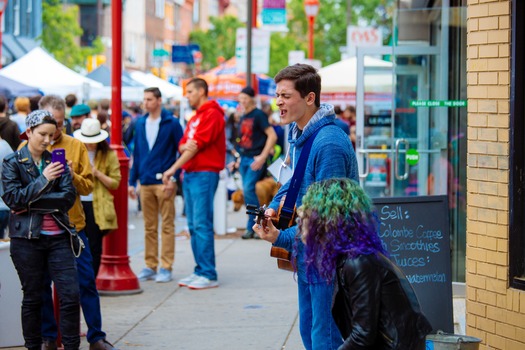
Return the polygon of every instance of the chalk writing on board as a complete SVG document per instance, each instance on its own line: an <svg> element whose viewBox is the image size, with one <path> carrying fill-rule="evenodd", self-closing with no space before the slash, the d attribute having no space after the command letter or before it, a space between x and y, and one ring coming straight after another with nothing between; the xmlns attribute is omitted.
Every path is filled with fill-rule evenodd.
<svg viewBox="0 0 525 350"><path fill-rule="evenodd" d="M415 291L423 311L431 323L434 331L441 330L448 332L453 332L452 292L450 241L450 229L448 200L447 196L415 196L413 197L394 197L374 198L377 216L380 220L380 226L379 231L383 246L388 253L391 260L398 265Z"/></svg>
<svg viewBox="0 0 525 350"><path fill-rule="evenodd" d="M385 205L380 208L379 216L381 221L380 236L382 240L384 248L390 253L390 257L400 268L421 267L432 265L433 256L442 251L442 246L445 236L440 228L432 227L430 222L420 223L415 216L411 214L411 210L409 206L397 205ZM445 274L436 272L431 274L416 274L410 275L409 281L415 283L424 283L428 282L439 283L445 283L447 280Z"/></svg>

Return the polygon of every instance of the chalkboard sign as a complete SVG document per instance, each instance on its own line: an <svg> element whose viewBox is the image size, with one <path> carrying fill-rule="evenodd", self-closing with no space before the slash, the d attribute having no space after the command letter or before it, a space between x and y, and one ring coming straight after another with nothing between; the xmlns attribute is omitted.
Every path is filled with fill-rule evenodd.
<svg viewBox="0 0 525 350"><path fill-rule="evenodd" d="M422 196L418 197L403 197L375 198L374 203L381 222L380 229L380 236L384 246L390 255L390 259L400 267L415 290L423 312L433 327L434 331L441 330L450 333L454 332L453 323L452 294L450 242L449 227L449 214L446 196Z"/></svg>

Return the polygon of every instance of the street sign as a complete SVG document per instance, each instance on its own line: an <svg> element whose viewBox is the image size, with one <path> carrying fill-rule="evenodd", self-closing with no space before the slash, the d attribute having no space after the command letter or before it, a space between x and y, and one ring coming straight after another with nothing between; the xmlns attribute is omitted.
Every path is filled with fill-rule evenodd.
<svg viewBox="0 0 525 350"><path fill-rule="evenodd" d="M410 103L410 107L466 107L467 105L467 101L465 100L411 100Z"/></svg>
<svg viewBox="0 0 525 350"><path fill-rule="evenodd" d="M195 44L191 44L187 45L172 45L172 63L180 63L195 64L195 54L200 51L200 47ZM200 57L202 58L202 54Z"/></svg>
<svg viewBox="0 0 525 350"><path fill-rule="evenodd" d="M252 73L260 73L267 74L269 70L270 48L270 32L268 31L255 28L252 28L252 56L251 65ZM247 66L247 32L246 28L238 28L236 35L236 62L237 72L246 72Z"/></svg>

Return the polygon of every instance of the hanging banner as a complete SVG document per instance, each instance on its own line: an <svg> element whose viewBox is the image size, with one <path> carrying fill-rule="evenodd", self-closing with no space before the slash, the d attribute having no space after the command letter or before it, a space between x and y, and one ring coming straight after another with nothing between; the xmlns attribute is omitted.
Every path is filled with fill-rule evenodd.
<svg viewBox="0 0 525 350"><path fill-rule="evenodd" d="M261 15L262 20L263 28L270 31L287 31L286 0L264 0Z"/></svg>
<svg viewBox="0 0 525 350"><path fill-rule="evenodd" d="M261 29L253 28L252 31L252 56L251 67L252 73L260 73L267 74L269 70L270 48L270 32ZM236 34L236 52L237 72L246 72L247 68L247 32L246 28L238 28Z"/></svg>

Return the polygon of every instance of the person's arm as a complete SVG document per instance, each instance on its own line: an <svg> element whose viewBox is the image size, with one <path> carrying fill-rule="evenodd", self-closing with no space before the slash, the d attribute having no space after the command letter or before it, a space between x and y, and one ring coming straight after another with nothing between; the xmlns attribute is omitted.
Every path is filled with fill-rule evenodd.
<svg viewBox="0 0 525 350"><path fill-rule="evenodd" d="M352 310L352 315L345 316L351 318L352 328L349 336L338 350L369 349L373 349L379 334L378 329L380 313L381 297L381 276L370 260L372 257L361 256L347 261L344 266L342 276L345 282L344 285L340 284L339 288L344 288L345 297Z"/></svg>
<svg viewBox="0 0 525 350"><path fill-rule="evenodd" d="M251 169L255 171L261 169L264 165L267 159L277 140L277 136L272 126L268 126L264 131L267 136L266 142L262 152L258 155L254 157L254 160L251 165Z"/></svg>
<svg viewBox="0 0 525 350"><path fill-rule="evenodd" d="M71 169L71 174L73 178L73 184L77 191L79 195L85 196L90 194L93 190L94 185L93 180L93 174L91 168L90 162L87 149L84 144L79 141L79 148L80 146L78 163L76 164L70 161L68 163Z"/></svg>
<svg viewBox="0 0 525 350"><path fill-rule="evenodd" d="M114 151L109 150L106 155L105 167L104 172L99 170L95 167L93 167L93 174L107 189L112 190L117 189L120 183L121 179L120 165Z"/></svg>
<svg viewBox="0 0 525 350"><path fill-rule="evenodd" d="M66 212L71 209L76 199L76 191L72 183L72 180L70 172L66 171L62 173L58 172L59 175L52 180L52 188L37 200L32 202L30 206L31 210L37 209L50 212L58 210L62 212ZM52 174L56 171L52 168L59 169L58 163L54 163L47 166L43 173L46 178L52 178L54 177L49 175Z"/></svg>
<svg viewBox="0 0 525 350"><path fill-rule="evenodd" d="M15 162L18 160L12 160L10 161L4 161L2 171L2 181L4 193L2 195L3 200L8 207L14 211L17 212L28 210L32 203L36 201L50 190L52 186L52 181L57 178L63 169L58 163L54 163L46 167L45 172L29 183L25 186L22 186L19 173L20 171Z"/></svg>
<svg viewBox="0 0 525 350"><path fill-rule="evenodd" d="M325 138L323 141L323 146L318 148L318 150L315 155L315 167L316 171L314 180L318 182L326 179L344 177L351 177L348 171L354 162L355 155L347 149L345 145L339 144L336 139L329 139ZM348 144L351 146L348 139ZM357 166L356 161L354 166Z"/></svg>
<svg viewBox="0 0 525 350"><path fill-rule="evenodd" d="M176 172L178 170L186 163L190 160L197 154L198 150L197 144L192 140L188 140L185 144L181 145L179 149L180 149L182 153L176 161L169 169L164 172L162 177L163 183L167 185L171 181L170 179Z"/></svg>

